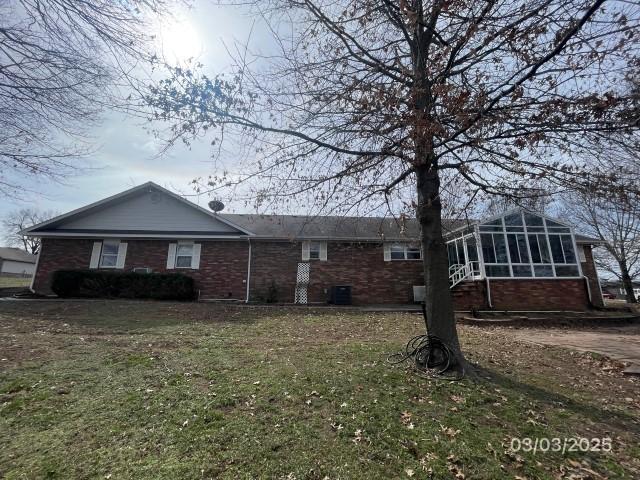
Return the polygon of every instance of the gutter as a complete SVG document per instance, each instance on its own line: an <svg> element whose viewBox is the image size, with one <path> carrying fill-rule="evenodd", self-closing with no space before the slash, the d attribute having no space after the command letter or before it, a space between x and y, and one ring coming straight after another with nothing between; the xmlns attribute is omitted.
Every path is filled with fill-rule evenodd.
<svg viewBox="0 0 640 480"><path fill-rule="evenodd" d="M169 232L159 234L149 233L133 233L119 232L113 233L103 232L99 233L75 232L46 232L28 232L24 235L30 237L51 238L58 237L78 239L109 238L117 238L164 239L168 240L177 239L210 240L243 240L249 236L229 235L207 235L206 232L201 233L179 234L173 234Z"/></svg>

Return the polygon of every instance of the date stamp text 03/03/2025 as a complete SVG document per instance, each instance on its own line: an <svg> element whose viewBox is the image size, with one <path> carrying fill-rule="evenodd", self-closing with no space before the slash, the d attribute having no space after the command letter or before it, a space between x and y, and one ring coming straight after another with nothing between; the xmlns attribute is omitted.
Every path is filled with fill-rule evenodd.
<svg viewBox="0 0 640 480"><path fill-rule="evenodd" d="M575 437L551 437L553 438L544 437L528 438L530 437L519 438L515 437L511 439L510 448L515 452L521 451L526 452L540 453L553 452L562 452L562 454L574 452L611 452L612 448L612 439L607 437L599 438Z"/></svg>

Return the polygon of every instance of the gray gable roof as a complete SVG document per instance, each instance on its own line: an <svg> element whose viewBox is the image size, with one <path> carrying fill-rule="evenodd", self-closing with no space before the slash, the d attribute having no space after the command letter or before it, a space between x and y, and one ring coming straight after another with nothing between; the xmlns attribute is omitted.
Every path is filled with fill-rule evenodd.
<svg viewBox="0 0 640 480"><path fill-rule="evenodd" d="M26 229L21 233L33 236L60 235L79 235L100 236L127 235L160 237L165 236L245 236L249 234L240 227L217 215L151 182L141 185L44 222Z"/></svg>
<svg viewBox="0 0 640 480"><path fill-rule="evenodd" d="M326 239L350 241L415 241L419 239L419 226L417 219L409 217L361 217L237 214L213 213L152 182L148 182L138 186L26 229L21 234L32 236L71 236L108 237L189 238L248 237L289 240L296 239ZM444 237L455 231L479 223L471 219L443 219ZM595 245L603 242L577 234L576 242Z"/></svg>
<svg viewBox="0 0 640 480"><path fill-rule="evenodd" d="M0 260L13 261L27 263L36 264L36 255L31 254L23 250L17 248L7 247L0 247Z"/></svg>
<svg viewBox="0 0 640 480"><path fill-rule="evenodd" d="M416 218L368 217L313 216L279 215L241 214L218 214L221 216L253 233L255 237L286 239L302 238L307 239L334 239L367 241L378 240L417 240L419 236L419 225ZM467 222L454 220L444 220L445 232L459 227Z"/></svg>

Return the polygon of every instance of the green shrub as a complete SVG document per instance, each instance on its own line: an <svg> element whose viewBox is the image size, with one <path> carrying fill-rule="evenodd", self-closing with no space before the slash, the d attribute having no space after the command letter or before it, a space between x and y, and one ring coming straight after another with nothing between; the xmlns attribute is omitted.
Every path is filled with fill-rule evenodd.
<svg viewBox="0 0 640 480"><path fill-rule="evenodd" d="M51 288L59 297L110 298L154 299L165 300L193 300L196 296L195 282L191 277L178 273L153 273L149 274L128 272L117 272L90 270L60 270L53 273Z"/></svg>

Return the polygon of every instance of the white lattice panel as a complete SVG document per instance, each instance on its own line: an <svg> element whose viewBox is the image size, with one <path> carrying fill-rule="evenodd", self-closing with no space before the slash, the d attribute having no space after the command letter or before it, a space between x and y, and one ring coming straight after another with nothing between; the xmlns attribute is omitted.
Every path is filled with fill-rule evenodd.
<svg viewBox="0 0 640 480"><path fill-rule="evenodd" d="M310 279L310 263L298 263L297 278L296 282L298 285L303 284L308 284Z"/></svg>
<svg viewBox="0 0 640 480"><path fill-rule="evenodd" d="M307 292L307 288L308 287L305 286L301 287L296 287L295 294L295 303L300 304L307 304L308 302Z"/></svg>
<svg viewBox="0 0 640 480"><path fill-rule="evenodd" d="M307 289L310 279L310 263L298 263L298 264L294 302L300 304L308 304L308 299Z"/></svg>

